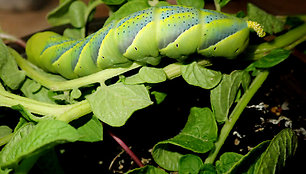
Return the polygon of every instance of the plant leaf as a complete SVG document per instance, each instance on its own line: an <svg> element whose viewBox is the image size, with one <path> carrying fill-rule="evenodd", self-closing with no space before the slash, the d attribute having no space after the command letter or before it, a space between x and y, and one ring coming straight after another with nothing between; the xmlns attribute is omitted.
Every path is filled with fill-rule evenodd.
<svg viewBox="0 0 306 174"><path fill-rule="evenodd" d="M291 51L289 50L287 50L279 48L273 50L267 55L263 57L252 64L257 68L269 68L273 67L277 65L288 58L291 53Z"/></svg>
<svg viewBox="0 0 306 174"><path fill-rule="evenodd" d="M235 100L236 95L242 80L241 80L244 73L243 71L235 71L228 75L223 75L223 78L221 82L218 86L211 90L210 98L213 110L217 121L219 122L223 122L228 119L227 118L231 106Z"/></svg>
<svg viewBox="0 0 306 174"><path fill-rule="evenodd" d="M85 27L81 27L83 28L66 28L64 31L63 35L66 37L72 38L73 39L77 39L84 38L85 36Z"/></svg>
<svg viewBox="0 0 306 174"><path fill-rule="evenodd" d="M167 95L166 93L155 91L151 92L152 96L153 94L155 98L157 104L159 104L163 102Z"/></svg>
<svg viewBox="0 0 306 174"><path fill-rule="evenodd" d="M158 165L167 170L174 171L178 171L178 166L180 158L184 155L180 152L178 152L176 148L171 145L171 142L165 141L163 141L158 143L153 147L152 156L154 160Z"/></svg>
<svg viewBox="0 0 306 174"><path fill-rule="evenodd" d="M12 129L7 126L3 125L1 125L0 128L0 139L12 133Z"/></svg>
<svg viewBox="0 0 306 174"><path fill-rule="evenodd" d="M228 170L227 169L226 173L236 173L240 172L241 173L245 173L249 171L252 171L255 165L256 161L260 158L261 154L265 151L268 146L270 142L269 140L261 143L255 147L249 152L245 155L238 161Z"/></svg>
<svg viewBox="0 0 306 174"><path fill-rule="evenodd" d="M71 25L77 28L81 28L85 26L86 24L87 19L86 12L87 8L86 4L82 1L74 1L70 6L68 11L70 19L70 23L73 24Z"/></svg>
<svg viewBox="0 0 306 174"><path fill-rule="evenodd" d="M231 0L217 0L217 1L221 8L228 4Z"/></svg>
<svg viewBox="0 0 306 174"><path fill-rule="evenodd" d="M204 4L205 4L204 0L177 0L177 4L180 5L189 6L187 7L192 7L200 9L204 8Z"/></svg>
<svg viewBox="0 0 306 174"><path fill-rule="evenodd" d="M142 67L139 71L140 72L130 77L127 77L124 82L126 84L134 84L151 83L159 83L165 81L167 78L165 73L163 69L161 68L146 67Z"/></svg>
<svg viewBox="0 0 306 174"><path fill-rule="evenodd" d="M201 168L199 172L199 174L216 174L217 173L215 167L211 164L204 164Z"/></svg>
<svg viewBox="0 0 306 174"><path fill-rule="evenodd" d="M184 155L180 153L173 150L176 146L198 153L206 153L214 147L214 142L217 138L217 131L218 131L216 122L214 118L213 114L209 108L192 108L186 124L183 130L176 136L168 140L160 142L153 147L152 155L156 163L157 163L162 167L168 170L174 171L178 171L178 167L179 159Z"/></svg>
<svg viewBox="0 0 306 174"><path fill-rule="evenodd" d="M201 87L205 89L210 89L216 86L221 80L222 76L221 72L208 69L205 68L199 65L195 62L192 63L187 65L185 65L181 66L181 69L182 75L186 82L192 85Z"/></svg>
<svg viewBox="0 0 306 174"><path fill-rule="evenodd" d="M108 25L111 21L121 19L133 13L144 9L150 7L148 3L142 0L132 0L134 1L129 1L123 5L115 12L105 21L104 26Z"/></svg>
<svg viewBox="0 0 306 174"><path fill-rule="evenodd" d="M104 3L108 5L118 5L122 4L125 0L103 0Z"/></svg>
<svg viewBox="0 0 306 174"><path fill-rule="evenodd" d="M293 131L291 129L287 128L288 129L284 129L273 138L270 144L266 150L261 156L260 158L255 165L254 173L258 174L277 173L278 173L280 168L284 167L287 159L293 156L296 150L297 146L297 137Z"/></svg>
<svg viewBox="0 0 306 174"><path fill-rule="evenodd" d="M150 3L150 2L149 0L150 5L151 5L155 7L159 7L166 6L172 5L170 4L166 1L158 1L157 4L153 5ZM154 2L154 1L150 1L152 2Z"/></svg>
<svg viewBox="0 0 306 174"><path fill-rule="evenodd" d="M97 117L93 116L81 126L77 128L77 130L80 136L79 141L89 142L93 142L102 141L103 139L103 127L101 123L98 119ZM81 119L84 117L80 118ZM82 121L84 121L83 119Z"/></svg>
<svg viewBox="0 0 306 174"><path fill-rule="evenodd" d="M53 26L57 26L66 24L70 23L70 18L69 9L71 5L75 0L64 0L66 1L61 1L61 2L58 7L53 10L52 11L48 13L47 18L48 22Z"/></svg>
<svg viewBox="0 0 306 174"><path fill-rule="evenodd" d="M24 71L19 70L16 62L14 58L15 54L19 55L16 51L10 48L6 47L6 45L2 42L1 38L0 40L0 65L0 77L6 85L10 88L14 90L18 89L21 84L24 80L25 79L25 75Z"/></svg>
<svg viewBox="0 0 306 174"><path fill-rule="evenodd" d="M54 100L50 98L50 95L51 91L44 87L43 87L38 83L37 82L30 79L26 79L22 86L21 85L21 89L20 89L26 97L36 100L48 103L52 103L55 104L55 102Z"/></svg>
<svg viewBox="0 0 306 174"><path fill-rule="evenodd" d="M198 174L200 170L203 165L203 162L200 157L195 155L189 154L182 156L179 161L179 174Z"/></svg>
<svg viewBox="0 0 306 174"><path fill-rule="evenodd" d="M92 109L94 114L102 121L112 126L121 126L125 124L125 123L132 114L135 111L146 107L152 104L147 90L144 85L125 85L121 83L119 83L109 86L103 86L99 88L96 92L87 97Z"/></svg>
<svg viewBox="0 0 306 174"><path fill-rule="evenodd" d="M40 156L40 157L35 165L38 166L41 171L43 171L44 174L64 174L64 172L62 168L58 159L57 153L55 149L56 148L52 148L46 152Z"/></svg>
<svg viewBox="0 0 306 174"><path fill-rule="evenodd" d="M163 170L150 165L147 165L141 168L139 168L132 170L131 170L125 174L166 174L168 173Z"/></svg>
<svg viewBox="0 0 306 174"><path fill-rule="evenodd" d="M3 168L8 167L12 167L18 164L19 161L34 153L37 153L53 146L56 144L66 142L73 142L78 140L79 136L78 132L73 127L66 123L61 121L53 120L41 120L36 126L32 123L28 123L26 124L15 132L13 137L9 143L3 148L0 154L0 163Z"/></svg>
<svg viewBox="0 0 306 174"><path fill-rule="evenodd" d="M233 152L225 152L225 153L221 155L219 160L217 161L216 162L216 169L218 174L225 173L230 169L231 169L233 165L239 161L243 156L243 155Z"/></svg>
<svg viewBox="0 0 306 174"><path fill-rule="evenodd" d="M285 21L283 21L268 13L260 9L254 5L250 3L248 3L247 8L247 13L250 21L251 20L260 23L263 28L265 32L270 33L270 34L277 33L283 30L284 28Z"/></svg>

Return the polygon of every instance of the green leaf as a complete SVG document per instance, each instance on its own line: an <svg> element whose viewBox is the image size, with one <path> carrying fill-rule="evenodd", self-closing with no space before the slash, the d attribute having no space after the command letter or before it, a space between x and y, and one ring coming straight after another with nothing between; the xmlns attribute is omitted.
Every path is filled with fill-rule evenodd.
<svg viewBox="0 0 306 174"><path fill-rule="evenodd" d="M179 159L184 155L180 153L173 150L175 146L178 146L185 149L190 150L197 153L206 153L214 147L214 141L216 141L218 128L215 120L213 114L209 108L197 108L192 108L186 124L183 130L176 136L168 140L160 142L154 146L152 153L154 160L162 167L168 170L174 171L178 171L178 165Z"/></svg>
<svg viewBox="0 0 306 174"><path fill-rule="evenodd" d="M251 81L251 77L249 73L247 72L249 71L243 71L242 78L242 86L245 92L247 90Z"/></svg>
<svg viewBox="0 0 306 174"><path fill-rule="evenodd" d="M12 133L12 129L7 126L3 125L1 125L0 128L0 139Z"/></svg>
<svg viewBox="0 0 306 174"><path fill-rule="evenodd" d="M220 84L215 88L211 90L210 98L213 110L217 121L219 122L223 122L228 119L227 118L231 106L235 100L236 95L242 80L241 80L244 73L243 71L235 71L228 75L223 75L223 78Z"/></svg>
<svg viewBox="0 0 306 174"><path fill-rule="evenodd" d="M158 1L157 4L154 5L150 4L151 5L155 7L159 7L172 5L165 1ZM150 2L150 1L149 0L149 2ZM151 2L152 2L152 1L151 0Z"/></svg>
<svg viewBox="0 0 306 174"><path fill-rule="evenodd" d="M112 126L120 126L124 125L129 118L135 111L146 107L152 104L147 90L144 85L125 85L121 83L119 83L109 86L103 86L99 88L96 92L87 97L92 109L94 114L102 121Z"/></svg>
<svg viewBox="0 0 306 174"><path fill-rule="evenodd" d="M246 15L244 11L239 11L236 13L236 17L241 18L247 17L246 16Z"/></svg>
<svg viewBox="0 0 306 174"><path fill-rule="evenodd" d="M12 129L11 129L7 126L3 125L1 126L0 127L0 147L7 143L11 138L13 136ZM0 174L1 174L1 170L0 169Z"/></svg>
<svg viewBox="0 0 306 174"><path fill-rule="evenodd" d="M73 24L71 25L77 28L81 28L85 26L86 24L87 19L86 12L87 8L86 4L82 1L74 1L70 6L68 11L70 19L70 23Z"/></svg>
<svg viewBox="0 0 306 174"><path fill-rule="evenodd" d="M8 167L13 167L17 165L19 161L34 153L38 153L59 143L68 142L73 142L78 140L79 136L78 132L73 127L66 123L61 121L53 120L41 120L36 126L32 123L28 123L26 124L15 132L13 137L9 143L3 148L0 154L0 163L3 168Z"/></svg>
<svg viewBox="0 0 306 174"><path fill-rule="evenodd" d="M69 9L71 5L75 0L67 0L65 1L61 1L61 2L58 7L53 10L52 11L48 13L47 18L48 22L53 26L57 26L66 24L70 23L70 18Z"/></svg>
<svg viewBox="0 0 306 174"><path fill-rule="evenodd" d="M54 103L55 105L55 101L54 100L50 98L50 93L52 92L48 89L44 87L43 87L38 83L37 82L30 79L26 79L26 80L21 87L21 90L26 97L36 100L48 103Z"/></svg>
<svg viewBox="0 0 306 174"><path fill-rule="evenodd" d="M85 27L81 27L83 28L69 28L65 29L64 33L62 34L66 37L67 37L74 39L78 39L86 37L85 36Z"/></svg>
<svg viewBox="0 0 306 174"><path fill-rule="evenodd" d="M291 51L289 50L287 50L279 48L273 50L267 55L263 57L252 64L257 68L270 68L277 65L288 58L291 53Z"/></svg>
<svg viewBox="0 0 306 174"><path fill-rule="evenodd" d="M104 26L105 26L111 22L111 21L121 19L133 13L144 9L150 7L148 3L142 0L133 0L135 1L130 1L121 6L120 9L119 9L108 18L104 24Z"/></svg>
<svg viewBox="0 0 306 174"><path fill-rule="evenodd" d="M139 71L139 73L130 77L127 77L124 82L126 84L134 84L151 83L159 83L165 81L167 78L165 73L163 69L161 68L146 67L142 67Z"/></svg>
<svg viewBox="0 0 306 174"><path fill-rule="evenodd" d="M167 170L174 171L178 171L178 166L180 158L184 155L183 154L177 151L177 149L170 144L172 143L167 141L164 141L160 142L153 147L152 156L154 160L158 165Z"/></svg>
<svg viewBox="0 0 306 174"><path fill-rule="evenodd" d="M0 166L0 174L7 174L11 173L12 169L6 169L2 170Z"/></svg>
<svg viewBox="0 0 306 174"><path fill-rule="evenodd" d="M226 173L236 173L240 172L241 173L245 173L253 170L256 162L260 158L261 154L265 151L268 146L270 142L271 141L264 141L255 147L249 152L245 155L230 168Z"/></svg>
<svg viewBox="0 0 306 174"><path fill-rule="evenodd" d="M221 8L228 4L231 0L217 0L217 2L220 6Z"/></svg>
<svg viewBox="0 0 306 174"><path fill-rule="evenodd" d="M192 63L187 65L185 65L181 66L181 69L182 75L186 82L192 85L201 87L205 89L210 89L216 86L221 80L222 76L221 72L208 69L205 68L199 65L195 62Z"/></svg>
<svg viewBox="0 0 306 174"><path fill-rule="evenodd" d="M216 162L216 169L218 174L222 174L225 173L231 169L234 164L240 160L243 156L243 155L233 152L225 152L225 153L221 155L219 160L217 161Z"/></svg>
<svg viewBox="0 0 306 174"><path fill-rule="evenodd" d="M92 116L90 120L89 120L84 124L81 126L77 128L77 130L80 136L79 141L89 142L93 142L102 141L103 139L103 128L101 123L96 116Z"/></svg>
<svg viewBox="0 0 306 174"><path fill-rule="evenodd" d="M78 89L73 89L70 94L70 96L71 100L80 98L82 94L82 92Z"/></svg>
<svg viewBox="0 0 306 174"><path fill-rule="evenodd" d="M203 165L203 162L200 157L195 155L189 154L182 156L179 161L179 174L198 174L200 170Z"/></svg>
<svg viewBox="0 0 306 174"><path fill-rule="evenodd" d="M131 170L125 174L166 174L168 173L163 170L150 165L146 165L145 167L139 168L132 170Z"/></svg>
<svg viewBox="0 0 306 174"><path fill-rule="evenodd" d="M64 172L60 165L60 163L57 156L57 152L56 152L55 148L53 148L49 150L43 154L42 154L35 165L39 167L40 171L43 171L43 174L64 174Z"/></svg>
<svg viewBox="0 0 306 174"><path fill-rule="evenodd" d="M122 4L125 0L102 0L105 4L110 5L118 5Z"/></svg>
<svg viewBox="0 0 306 174"><path fill-rule="evenodd" d="M296 16L288 16L286 19L286 25L289 25L293 28L303 24L304 22L302 19Z"/></svg>
<svg viewBox="0 0 306 174"><path fill-rule="evenodd" d="M163 102L167 95L166 93L155 91L151 92L152 96L153 94L155 98L157 104L159 104Z"/></svg>
<svg viewBox="0 0 306 174"><path fill-rule="evenodd" d="M201 168L199 172L199 174L216 174L217 173L215 167L211 164L204 164Z"/></svg>
<svg viewBox="0 0 306 174"><path fill-rule="evenodd" d="M284 28L285 21L283 21L270 14L269 14L250 3L248 3L247 8L247 12L249 19L250 20L255 21L261 24L265 32L270 33L270 34L277 33L283 30Z"/></svg>
<svg viewBox="0 0 306 174"><path fill-rule="evenodd" d="M6 85L10 88L14 90L18 89L21 84L24 80L25 78L25 74L23 71L19 70L16 62L14 58L14 56L19 55L16 51L10 48L6 47L6 46L2 41L0 38L0 77Z"/></svg>
<svg viewBox="0 0 306 174"><path fill-rule="evenodd" d="M189 6L187 7L192 7L200 9L204 8L204 4L205 4L204 0L177 0L177 4L180 5Z"/></svg>
<svg viewBox="0 0 306 174"><path fill-rule="evenodd" d="M273 138L270 144L266 150L261 156L260 158L255 165L254 173L259 174L278 173L281 168L285 166L285 164L286 160L294 155L297 147L297 143L298 141L297 137L293 131L291 129L287 128L288 129L284 129Z"/></svg>
<svg viewBox="0 0 306 174"><path fill-rule="evenodd" d="M216 141L218 128L213 114L209 108L200 108L195 107L191 108L191 109L189 117L188 115L188 120L185 126L182 131L178 135L173 138L170 139L171 142L194 152L199 153L205 153L209 151L213 146L213 142Z"/></svg>
<svg viewBox="0 0 306 174"><path fill-rule="evenodd" d="M27 120L27 121L36 122L40 121L40 120L45 118L43 117L38 117L34 115L26 109L21 105L14 105L16 106L12 106L11 108L18 111L22 114L23 118Z"/></svg>

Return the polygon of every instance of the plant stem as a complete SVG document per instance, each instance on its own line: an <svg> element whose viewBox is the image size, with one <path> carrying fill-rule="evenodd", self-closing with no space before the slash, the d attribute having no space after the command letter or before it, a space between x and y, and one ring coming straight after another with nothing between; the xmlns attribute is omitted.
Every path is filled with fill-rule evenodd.
<svg viewBox="0 0 306 174"><path fill-rule="evenodd" d="M115 77L128 71L132 70L141 66L140 64L134 63L129 67L125 68L114 68L102 70L96 73L86 76L75 79L70 80L66 80L63 78L59 78L59 76L49 74L44 72L40 69L39 69L28 61L23 58L18 54L18 55L14 54L16 61L20 68L24 70L28 76L36 81L42 85L54 91L60 91L79 88L80 87L95 83L104 83L104 81L113 77Z"/></svg>
<svg viewBox="0 0 306 174"><path fill-rule="evenodd" d="M238 119L250 100L261 86L268 76L269 72L268 71L264 71L259 73L253 81L249 88L242 97L239 101L234 109L230 115L228 120L226 120L220 132L219 138L218 139L216 143L215 141L215 147L214 151L211 151L211 152L207 158L206 157L205 163L213 163L215 160L221 148L232 129Z"/></svg>
<svg viewBox="0 0 306 174"><path fill-rule="evenodd" d="M137 156L133 153L133 152L120 138L115 135L110 131L108 131L111 137L122 147L135 162L139 167L143 167L144 166Z"/></svg>
<svg viewBox="0 0 306 174"><path fill-rule="evenodd" d="M216 9L216 11L221 11L221 9L220 5L217 0L214 0L214 4Z"/></svg>
<svg viewBox="0 0 306 174"><path fill-rule="evenodd" d="M74 104L66 105L59 105L41 102L39 101L24 97L5 91L5 90L1 84L0 85L0 106L11 107L15 105L21 105L31 112L42 115L47 116L55 117L57 119L68 122L78 118L91 112L91 108L87 100L84 100L80 102Z"/></svg>
<svg viewBox="0 0 306 174"><path fill-rule="evenodd" d="M70 105L70 108L66 110L63 114L56 118L59 120L66 121L64 122L69 122L79 118L83 116L92 112L91 107L88 101L87 100L83 100L83 101Z"/></svg>
<svg viewBox="0 0 306 174"><path fill-rule="evenodd" d="M171 64L163 68L164 72L165 72L168 79L171 80L175 78L180 76L181 74L181 68L182 64L180 63L174 63L172 64ZM212 65L210 64L212 63L208 60L204 60L206 59L202 60L198 62L197 63L202 66Z"/></svg>
<svg viewBox="0 0 306 174"><path fill-rule="evenodd" d="M14 134L13 133L9 133L11 134L5 136L1 138L0 139L0 147L4 145L10 141Z"/></svg>
<svg viewBox="0 0 306 174"><path fill-rule="evenodd" d="M306 37L306 24L304 24L300 26L295 28L280 36L279 36L272 41L270 42L266 42L256 46L250 47L251 50L247 51L249 52L253 53L247 57L250 59L251 57L251 59L256 60L267 54L272 50L278 48L286 48L287 46L294 45L294 46L302 42L303 40L303 38ZM290 49L292 49L292 47L287 47Z"/></svg>
<svg viewBox="0 0 306 174"><path fill-rule="evenodd" d="M26 42L20 39L19 39L12 35L5 33L0 33L0 38L6 39L10 41L14 42L24 48L26 47Z"/></svg>

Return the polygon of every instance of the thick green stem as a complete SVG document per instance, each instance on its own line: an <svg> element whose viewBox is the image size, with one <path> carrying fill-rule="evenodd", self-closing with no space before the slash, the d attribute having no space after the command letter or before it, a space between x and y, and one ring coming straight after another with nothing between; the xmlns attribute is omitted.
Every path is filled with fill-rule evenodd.
<svg viewBox="0 0 306 174"><path fill-rule="evenodd" d="M58 117L57 119L60 120L67 122L69 122L79 118L83 116L92 112L91 107L88 101L87 100L83 100L83 101L76 103L72 105L70 105L70 108L66 110L63 114Z"/></svg>
<svg viewBox="0 0 306 174"><path fill-rule="evenodd" d="M304 41L306 36L306 24L304 24L300 26L291 30L284 34L280 36L279 36L272 41L263 43L257 46L250 46L250 49L246 51L251 53L248 56L248 58L250 58L254 60L256 60L267 54L274 49L279 48L284 48L289 47L286 49L291 49L293 48L289 46L292 45L296 45Z"/></svg>
<svg viewBox="0 0 306 174"><path fill-rule="evenodd" d="M217 0L214 0L214 4L216 9L216 11L221 11L221 9L220 5Z"/></svg>
<svg viewBox="0 0 306 174"><path fill-rule="evenodd" d="M179 63L174 63L172 64L171 64L163 68L163 70L164 70L166 74L168 79L170 80L180 76L181 74L181 65L183 64ZM206 59L202 60L198 62L197 63L202 66L206 66L211 65L211 62L208 60L204 60Z"/></svg>
<svg viewBox="0 0 306 174"><path fill-rule="evenodd" d="M31 112L34 113L41 115L54 117L56 119L63 120L68 122L80 117L91 112L91 109L89 103L85 100L74 104L66 105L59 105L41 102L39 101L24 97L5 91L2 85L0 85L0 106L11 107L15 105L21 105Z"/></svg>
<svg viewBox="0 0 306 174"><path fill-rule="evenodd" d="M113 77L115 77L128 71L132 70L141 66L140 64L134 63L130 66L126 68L120 68L106 69L93 74L75 79L69 80L67 80L58 76L43 72L43 71L23 58L17 53L17 54L12 51L12 53L14 56L19 67L25 71L27 75L28 76L36 81L42 85L54 91L60 91L73 89L95 83L104 83L104 81Z"/></svg>
<svg viewBox="0 0 306 174"><path fill-rule="evenodd" d="M242 97L239 101L234 109L230 115L228 120L226 121L221 130L220 133L219 137L216 143L215 142L215 147L214 151L211 152L207 158L206 157L205 163L213 163L215 160L221 148L232 129L238 119L250 100L261 86L266 79L269 73L268 71L264 71L264 72L259 73L253 81L249 88Z"/></svg>

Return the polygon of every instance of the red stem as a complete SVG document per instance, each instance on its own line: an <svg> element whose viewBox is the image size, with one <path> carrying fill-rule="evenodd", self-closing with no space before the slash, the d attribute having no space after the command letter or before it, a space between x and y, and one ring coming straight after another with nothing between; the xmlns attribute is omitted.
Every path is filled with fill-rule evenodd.
<svg viewBox="0 0 306 174"><path fill-rule="evenodd" d="M126 152L134 161L139 167L144 167L144 166L137 156L133 153L131 149L118 137L115 135L110 131L108 131L109 135L123 148Z"/></svg>

